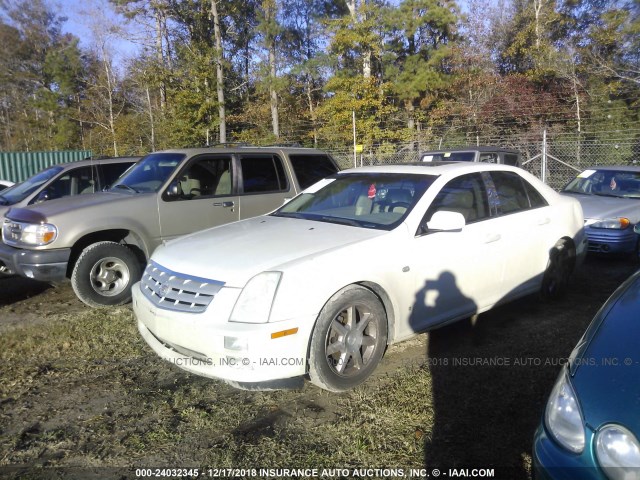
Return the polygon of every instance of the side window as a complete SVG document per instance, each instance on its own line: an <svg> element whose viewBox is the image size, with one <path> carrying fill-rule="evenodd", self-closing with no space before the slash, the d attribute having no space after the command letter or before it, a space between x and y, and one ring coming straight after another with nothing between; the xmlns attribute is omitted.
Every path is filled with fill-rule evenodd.
<svg viewBox="0 0 640 480"><path fill-rule="evenodd" d="M549 205L542 195L530 184L526 180L522 179L523 184L525 185L525 189L528 197L531 208L537 208Z"/></svg>
<svg viewBox="0 0 640 480"><path fill-rule="evenodd" d="M517 166L518 166L518 155L512 154L504 154L504 162L506 165Z"/></svg>
<svg viewBox="0 0 640 480"><path fill-rule="evenodd" d="M297 179L300 186L303 190L320 180L337 172L337 168L328 156L324 155L290 155L290 160Z"/></svg>
<svg viewBox="0 0 640 480"><path fill-rule="evenodd" d="M282 191L287 189L288 185L281 159L274 155L264 156L260 155L250 156L242 157L240 161L242 174L243 190L245 194L250 193L260 193Z"/></svg>
<svg viewBox="0 0 640 480"><path fill-rule="evenodd" d="M492 153L481 153L479 157L479 161L481 162L490 163L499 163L498 154L496 153L490 152Z"/></svg>
<svg viewBox="0 0 640 480"><path fill-rule="evenodd" d="M192 163L182 172L177 177L179 199L188 200L203 196L217 196L232 195L232 184L231 158L201 158Z"/></svg>
<svg viewBox="0 0 640 480"><path fill-rule="evenodd" d="M50 200L60 198L67 196L90 193L94 193L96 188L96 173L93 167L87 166L70 170L53 181L46 189L46 200Z"/></svg>
<svg viewBox="0 0 640 480"><path fill-rule="evenodd" d="M467 224L488 218L490 216L490 212L487 199L487 195L483 180L480 174L467 174L452 180L443 187L436 197L427 211L425 217L425 221L429 221L434 213L441 210L451 211L461 213L465 218Z"/></svg>
<svg viewBox="0 0 640 480"><path fill-rule="evenodd" d="M120 163L104 163L100 165L102 173L102 179L103 183L101 186L102 189L109 187L115 183L115 181L134 163L125 162Z"/></svg>
<svg viewBox="0 0 640 480"><path fill-rule="evenodd" d="M491 172L491 176L497 192L499 213L502 214L507 214L529 209L530 205L524 183L520 176L513 172Z"/></svg>

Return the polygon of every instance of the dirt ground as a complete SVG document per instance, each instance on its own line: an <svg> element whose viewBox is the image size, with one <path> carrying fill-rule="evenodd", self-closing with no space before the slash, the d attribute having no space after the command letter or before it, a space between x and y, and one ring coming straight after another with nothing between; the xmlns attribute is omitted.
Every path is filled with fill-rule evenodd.
<svg viewBox="0 0 640 480"><path fill-rule="evenodd" d="M0 380L0 478L139 478L133 467L298 467L379 466L413 468L497 467L505 469L505 478L530 479L530 454L532 437L559 368L556 360L567 357L600 305L638 266L627 259L590 258L576 274L566 298L551 304L541 304L537 297L525 298L481 315L475 323L463 321L390 348L374 377L356 391L341 395L328 394L307 383L302 390L275 392L249 392L236 390L224 384L188 374L158 359L139 338L129 306L104 311L88 309L77 299L68 283L55 287L15 277L0 279L0 350L2 361ZM511 368L478 366L477 359L508 358Z"/></svg>

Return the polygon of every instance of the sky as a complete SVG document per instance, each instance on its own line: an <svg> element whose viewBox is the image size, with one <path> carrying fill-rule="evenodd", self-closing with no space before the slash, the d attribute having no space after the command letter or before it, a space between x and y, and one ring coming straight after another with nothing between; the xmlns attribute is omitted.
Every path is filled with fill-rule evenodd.
<svg viewBox="0 0 640 480"><path fill-rule="evenodd" d="M113 56L114 63L120 66L142 49L142 43L147 36L142 31L141 27L129 22L121 15L116 14L108 0L48 0L52 8L67 19L63 26L63 31L71 33L79 37L82 49L97 49L98 41L93 31L104 31L104 24L115 25L125 30L123 35L109 35L106 40L109 50Z"/></svg>

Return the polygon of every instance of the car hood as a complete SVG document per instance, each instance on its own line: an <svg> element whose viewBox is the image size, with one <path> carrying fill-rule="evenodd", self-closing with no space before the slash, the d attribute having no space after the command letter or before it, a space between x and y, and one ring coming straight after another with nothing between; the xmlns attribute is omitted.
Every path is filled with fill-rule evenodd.
<svg viewBox="0 0 640 480"><path fill-rule="evenodd" d="M603 196L579 194L564 195L570 196L578 200L582 207L585 219L601 219L623 217L629 218L632 223L637 223L640 219L640 199L622 198L618 198Z"/></svg>
<svg viewBox="0 0 640 480"><path fill-rule="evenodd" d="M81 209L90 208L104 204L115 202L129 201L133 198L139 198L143 195L150 195L148 194L136 194L108 192L99 192L93 194L69 196L58 199L46 201L38 204L20 208L13 208L4 214L15 220L22 221L29 221L33 218L38 217L44 221L53 218L57 215L65 213L69 211L77 211ZM114 205L113 208L116 211L120 208Z"/></svg>
<svg viewBox="0 0 640 480"><path fill-rule="evenodd" d="M597 428L606 423L619 423L634 431L636 435L640 434L640 341L640 276L637 274L625 284L626 288L623 293L619 290L598 314L576 348L572 360L573 384L582 407L585 420L591 427Z"/></svg>
<svg viewBox="0 0 640 480"><path fill-rule="evenodd" d="M304 259L314 258L323 253L383 235L390 232L308 220L270 216L261 216L201 231L169 242L155 251L151 259L166 268L178 273L225 282L226 286L243 287L250 278L263 271L283 269L285 264Z"/></svg>

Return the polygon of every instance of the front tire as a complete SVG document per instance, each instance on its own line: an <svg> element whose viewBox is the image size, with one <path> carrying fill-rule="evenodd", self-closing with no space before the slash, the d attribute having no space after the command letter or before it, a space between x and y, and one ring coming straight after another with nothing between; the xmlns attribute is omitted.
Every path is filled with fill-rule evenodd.
<svg viewBox="0 0 640 480"><path fill-rule="evenodd" d="M545 299L550 300L558 299L565 295L568 287L570 277L575 265L576 254L572 246L567 241L561 240L550 250L549 262L543 277L541 292L541 296Z"/></svg>
<svg viewBox="0 0 640 480"><path fill-rule="evenodd" d="M387 319L385 310L377 296L367 289L357 285L352 285L345 288L332 297L323 308L319 316L311 338L309 354L309 375L311 382L324 389L335 392L341 392L351 389L364 382L375 369L382 357L387 344Z"/></svg>
<svg viewBox="0 0 640 480"><path fill-rule="evenodd" d="M131 286L141 277L142 271L140 263L134 252L126 246L113 242L104 241L93 244L84 249L75 263L71 277L71 283L74 291L80 300L91 307L97 307L121 305L131 300Z"/></svg>

